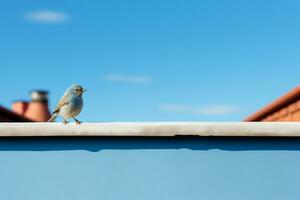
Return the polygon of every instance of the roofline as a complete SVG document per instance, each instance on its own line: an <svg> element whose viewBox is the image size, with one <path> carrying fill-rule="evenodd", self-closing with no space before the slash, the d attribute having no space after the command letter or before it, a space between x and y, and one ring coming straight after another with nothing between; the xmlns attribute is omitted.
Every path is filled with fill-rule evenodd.
<svg viewBox="0 0 300 200"><path fill-rule="evenodd" d="M0 105L0 112L3 112L14 118L19 119L24 122L33 122L33 121L29 119L14 112Z"/></svg>
<svg viewBox="0 0 300 200"><path fill-rule="evenodd" d="M293 90L282 96L278 99L276 100L264 107L260 110L246 118L244 121L248 122L259 121L266 117L267 116L292 103L299 99L300 99L300 86L297 87L293 89Z"/></svg>

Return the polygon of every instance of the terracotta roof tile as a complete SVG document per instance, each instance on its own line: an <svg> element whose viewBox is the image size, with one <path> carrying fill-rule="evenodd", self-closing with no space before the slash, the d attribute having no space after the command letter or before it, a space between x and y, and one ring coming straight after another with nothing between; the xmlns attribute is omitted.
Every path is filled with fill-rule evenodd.
<svg viewBox="0 0 300 200"><path fill-rule="evenodd" d="M294 89L278 99L274 101L268 105L252 115L251 115L244 120L245 121L250 121L248 122L255 121L259 121L263 120L269 116L273 114L274 114L274 117L279 118L283 117L287 115L291 112L293 112L292 109L296 109L294 110L300 109L300 86L299 86ZM292 103L296 101L295 107L293 106L289 107L289 109L282 109ZM287 118L290 119L290 117Z"/></svg>

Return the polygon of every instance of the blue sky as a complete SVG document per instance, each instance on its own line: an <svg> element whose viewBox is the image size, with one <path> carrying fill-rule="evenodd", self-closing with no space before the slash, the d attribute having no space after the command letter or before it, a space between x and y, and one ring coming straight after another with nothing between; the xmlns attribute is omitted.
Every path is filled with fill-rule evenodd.
<svg viewBox="0 0 300 200"><path fill-rule="evenodd" d="M215 0L207 1L178 0L126 1L117 0L87 1L4 1L0 0L0 65L1 73L0 86L1 90L0 104L9 107L12 101L18 99L29 99L28 92L33 88L50 90L50 101L52 110L66 88L73 83L81 84L89 91L84 95L85 107L79 119L86 121L239 121L284 93L300 84L300 63L300 25L299 1L270 0L262 1Z"/></svg>

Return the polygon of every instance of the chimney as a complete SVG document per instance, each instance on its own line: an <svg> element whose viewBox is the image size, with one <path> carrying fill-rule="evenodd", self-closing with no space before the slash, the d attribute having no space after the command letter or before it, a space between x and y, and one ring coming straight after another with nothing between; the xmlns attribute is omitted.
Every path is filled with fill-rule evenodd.
<svg viewBox="0 0 300 200"><path fill-rule="evenodd" d="M20 115L24 115L28 107L28 102L24 101L20 101L22 100L19 101L15 101L12 105L12 111Z"/></svg>
<svg viewBox="0 0 300 200"><path fill-rule="evenodd" d="M48 107L48 93L47 91L39 90L33 90L31 93L31 102L29 102L29 103L24 116L34 121L40 122L44 122L48 120L51 116Z"/></svg>

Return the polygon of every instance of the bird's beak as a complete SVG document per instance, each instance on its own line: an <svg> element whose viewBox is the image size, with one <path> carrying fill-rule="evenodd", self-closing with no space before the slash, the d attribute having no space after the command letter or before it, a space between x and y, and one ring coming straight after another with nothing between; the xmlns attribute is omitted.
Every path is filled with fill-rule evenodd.
<svg viewBox="0 0 300 200"><path fill-rule="evenodd" d="M86 89L82 89L80 92L80 96L81 95L86 91L88 91Z"/></svg>

